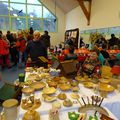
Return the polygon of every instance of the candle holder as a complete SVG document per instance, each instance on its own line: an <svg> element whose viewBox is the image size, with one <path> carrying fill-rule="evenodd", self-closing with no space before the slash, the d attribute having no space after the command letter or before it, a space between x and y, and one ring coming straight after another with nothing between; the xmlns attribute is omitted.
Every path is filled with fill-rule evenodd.
<svg viewBox="0 0 120 120"><path fill-rule="evenodd" d="M102 103L104 98L102 98L98 96L91 96L91 98L92 102L90 104L90 101L88 97L87 96L88 103L86 103L83 97L81 98L83 102L83 104L80 103L80 108L79 106L78 112L83 113L85 113L91 110L94 110L95 111L94 115L96 115L97 112L101 114L106 114L104 115L109 116L108 112L102 107L101 106Z"/></svg>

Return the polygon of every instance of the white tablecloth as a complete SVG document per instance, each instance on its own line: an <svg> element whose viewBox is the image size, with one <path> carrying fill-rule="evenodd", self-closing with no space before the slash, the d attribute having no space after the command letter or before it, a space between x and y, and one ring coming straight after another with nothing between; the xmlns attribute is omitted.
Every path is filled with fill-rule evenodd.
<svg viewBox="0 0 120 120"><path fill-rule="evenodd" d="M113 120L120 120L120 119L118 115L117 118L115 117L114 112L116 113L117 112L116 111L113 111L110 112L111 107L108 106L110 105L114 105L112 104L117 103L119 105L120 105L120 103L118 103L120 101L120 92L119 94L116 90L115 92L111 93L106 97L108 98L105 98L102 104L108 112L110 116L111 117L115 119ZM36 93L35 91L35 98L40 98L42 104L41 105L38 109L35 110L40 114L41 118L41 120L48 120L49 117L48 113L51 108L52 108L52 104L50 103L45 102L43 101L41 96L42 92L41 91L37 91ZM77 111L80 105L78 104L80 103L75 104L71 107L64 107L62 104L63 101L62 100L58 100L60 101L62 106L60 110L60 120L68 120L68 111ZM79 94L81 97L88 96L89 98L93 95L96 95L93 90L86 88L81 84L79 84L79 89L80 87ZM17 120L22 120L22 118L24 114L26 111L21 108L21 105L19 111L19 112ZM70 94L73 92L69 91L67 92L66 93L67 97L71 99L72 101L76 101L70 97ZM62 91L58 90L57 90L56 94L60 93ZM26 97L23 93L22 97ZM82 100L80 100L82 104L83 104ZM118 110L117 113L120 113L119 112ZM27 73L26 77L28 75ZM88 102L86 101L85 101L86 103Z"/></svg>

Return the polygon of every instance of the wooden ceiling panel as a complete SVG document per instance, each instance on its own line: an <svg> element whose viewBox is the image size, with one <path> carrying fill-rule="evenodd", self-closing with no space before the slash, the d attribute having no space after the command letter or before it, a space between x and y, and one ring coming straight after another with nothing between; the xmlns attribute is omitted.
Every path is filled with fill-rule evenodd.
<svg viewBox="0 0 120 120"><path fill-rule="evenodd" d="M63 13L66 13L70 11L76 7L80 5L79 4L77 0L51 0L54 2L56 1L56 5L61 9L65 12Z"/></svg>

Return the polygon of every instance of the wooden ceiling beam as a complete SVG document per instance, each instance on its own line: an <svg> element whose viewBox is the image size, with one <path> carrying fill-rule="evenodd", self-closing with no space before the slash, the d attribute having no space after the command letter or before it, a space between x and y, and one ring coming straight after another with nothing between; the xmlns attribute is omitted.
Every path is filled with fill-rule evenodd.
<svg viewBox="0 0 120 120"><path fill-rule="evenodd" d="M90 25L90 20L91 12L92 0L78 0L79 4L80 5L85 16L87 20L87 25ZM87 9L85 5L84 6L84 1L85 1L89 2L88 11Z"/></svg>

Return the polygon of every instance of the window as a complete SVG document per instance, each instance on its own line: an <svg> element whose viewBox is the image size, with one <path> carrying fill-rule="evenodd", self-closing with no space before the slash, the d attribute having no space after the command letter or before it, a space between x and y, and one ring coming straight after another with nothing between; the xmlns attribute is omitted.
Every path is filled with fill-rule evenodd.
<svg viewBox="0 0 120 120"><path fill-rule="evenodd" d="M42 6L29 5L27 6L28 14L29 17L40 18L42 17Z"/></svg>
<svg viewBox="0 0 120 120"><path fill-rule="evenodd" d="M28 21L28 28L33 27L34 30L38 30L42 31L43 30L42 27L43 29L42 24L42 20L38 19L33 19L29 18Z"/></svg>
<svg viewBox="0 0 120 120"><path fill-rule="evenodd" d="M39 0L27 0L28 5L30 2L30 4L34 4L41 5L41 4Z"/></svg>
<svg viewBox="0 0 120 120"><path fill-rule="evenodd" d="M9 18L7 17L1 17L0 15L0 29L3 30L1 29L5 30L9 30L9 24L8 26L9 22Z"/></svg>
<svg viewBox="0 0 120 120"><path fill-rule="evenodd" d="M11 10L10 11L10 15L17 17L18 16L26 16L26 8L25 4L21 4L11 3L10 6Z"/></svg>
<svg viewBox="0 0 120 120"><path fill-rule="evenodd" d="M17 2L22 3L26 3L26 0L10 0L10 2Z"/></svg>
<svg viewBox="0 0 120 120"><path fill-rule="evenodd" d="M11 19L12 23L12 30L25 30L26 28L26 19L24 18L13 18Z"/></svg>
<svg viewBox="0 0 120 120"><path fill-rule="evenodd" d="M43 7L43 17L46 18L55 19L55 16L52 14L50 12L47 8Z"/></svg>
<svg viewBox="0 0 120 120"><path fill-rule="evenodd" d="M33 27L34 30L38 30L42 31L47 30L50 32L56 32L57 19L53 13L52 13L45 7L43 5L40 1L41 0L0 0L0 30L6 30L15 31L20 29L24 30L28 30L31 27Z"/></svg>
<svg viewBox="0 0 120 120"><path fill-rule="evenodd" d="M54 19L45 19L44 22L44 30L50 31L53 32L56 30L56 25L55 24L56 20Z"/></svg>
<svg viewBox="0 0 120 120"><path fill-rule="evenodd" d="M8 9L9 11L8 3L4 2L0 2L0 15L8 15L9 13L9 12Z"/></svg>

